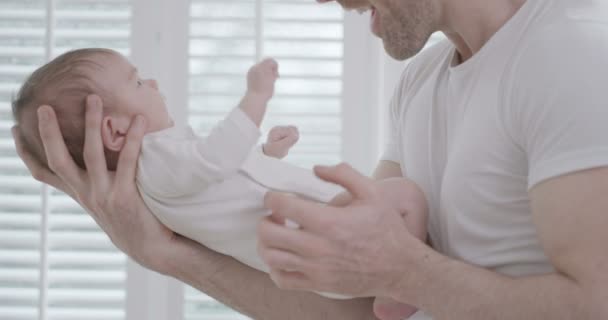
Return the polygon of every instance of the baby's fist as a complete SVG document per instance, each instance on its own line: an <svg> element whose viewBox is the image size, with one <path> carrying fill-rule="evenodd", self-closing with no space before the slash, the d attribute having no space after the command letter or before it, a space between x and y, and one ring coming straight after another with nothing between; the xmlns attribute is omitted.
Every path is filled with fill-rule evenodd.
<svg viewBox="0 0 608 320"><path fill-rule="evenodd" d="M263 146L263 150L266 155L272 157L279 158L279 159L283 158L287 155L289 150L299 139L299 133L297 127L293 126L276 126L271 129L268 135L267 142Z"/></svg>
<svg viewBox="0 0 608 320"><path fill-rule="evenodd" d="M253 66L250 69L247 76L248 91L268 99L272 97L274 93L274 87L276 80L279 76L278 71L278 63L274 59L268 58Z"/></svg>

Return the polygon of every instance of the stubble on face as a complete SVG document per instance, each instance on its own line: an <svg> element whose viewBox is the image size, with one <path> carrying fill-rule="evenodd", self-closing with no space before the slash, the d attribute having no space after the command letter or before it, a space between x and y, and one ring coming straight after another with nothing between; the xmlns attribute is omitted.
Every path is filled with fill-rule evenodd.
<svg viewBox="0 0 608 320"><path fill-rule="evenodd" d="M433 32L435 31L433 27L435 15L431 1L421 0L401 0L397 1L389 0L386 7L377 11L381 20L381 27L379 36L383 39L384 46L387 53L392 57L398 60L405 60L412 57L421 51Z"/></svg>
<svg viewBox="0 0 608 320"><path fill-rule="evenodd" d="M367 9L372 6L376 7L376 12L381 20L380 30L376 35L383 39L384 46L387 53L394 58L398 60L405 60L410 58L417 54L424 46L432 34L435 30L433 27L435 23L436 11L431 0L336 0L345 10Z"/></svg>

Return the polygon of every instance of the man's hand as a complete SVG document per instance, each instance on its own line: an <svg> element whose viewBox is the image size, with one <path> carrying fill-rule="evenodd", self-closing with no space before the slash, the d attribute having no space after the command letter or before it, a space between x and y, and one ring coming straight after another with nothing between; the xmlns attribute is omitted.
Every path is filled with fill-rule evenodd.
<svg viewBox="0 0 608 320"><path fill-rule="evenodd" d="M259 253L270 268L271 277L280 288L329 292L354 296L388 296L396 289L391 286L402 281L404 270L410 269L422 258L417 256L424 244L408 232L399 210L384 198L373 180L363 176L347 165L343 164L334 167L317 167L314 172L324 180L342 185L352 196L352 202L341 207L326 206L301 199L276 193L269 193L264 203L274 213L259 224ZM299 230L284 226L280 221L290 220L300 225ZM410 195L404 190L402 199L407 202ZM340 205L349 200L347 196L339 200Z"/></svg>
<svg viewBox="0 0 608 320"><path fill-rule="evenodd" d="M297 127L293 126L276 126L271 129L268 135L267 141L263 145L263 152L268 156L277 158L281 159L285 157L288 153L290 149L299 139L299 133Z"/></svg>
<svg viewBox="0 0 608 320"><path fill-rule="evenodd" d="M157 220L147 208L139 194L135 184L136 167L142 140L145 130L145 120L140 116L136 117L129 130L126 144L120 155L116 173L107 170L101 136L102 108L101 98L93 94L87 98L86 126L84 155L87 171L80 169L74 162L67 150L53 109L48 106L41 106L38 110L39 128L51 172L47 170L30 155L24 148L15 127L13 131L17 151L35 179L48 184L67 193L86 209L118 248L143 265L163 273L162 259L156 256L177 241L176 235Z"/></svg>

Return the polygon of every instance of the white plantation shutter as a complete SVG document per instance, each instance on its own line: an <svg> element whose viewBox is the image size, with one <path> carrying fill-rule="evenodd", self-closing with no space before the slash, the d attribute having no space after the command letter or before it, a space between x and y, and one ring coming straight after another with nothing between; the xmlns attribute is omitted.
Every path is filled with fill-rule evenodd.
<svg viewBox="0 0 608 320"><path fill-rule="evenodd" d="M246 88L246 73L252 64L266 56L275 58L280 63L280 78L277 83L275 96L270 102L263 127L266 132L273 126L291 124L298 126L300 133L300 140L285 160L307 167L317 164L332 164L341 160L342 133L341 114L344 25L343 12L339 6L321 6L312 0L193 0L191 5L190 46L190 80L189 123L204 135L238 103ZM227 311L212 300L192 289L186 288L185 319L241 319L238 315Z"/></svg>
<svg viewBox="0 0 608 320"><path fill-rule="evenodd" d="M206 132L232 108L237 105L246 88L245 76L249 67L262 57L269 56L277 59L280 65L280 75L275 96L270 103L263 130L279 124L293 124L299 127L302 138L286 160L307 166L317 163L335 163L340 159L341 145L341 113L343 40L343 11L337 6L321 6L310 0L193 0L191 10L190 75L190 86L189 119L191 124L202 133Z"/></svg>
<svg viewBox="0 0 608 320"><path fill-rule="evenodd" d="M103 1L79 0L0 0L0 319L124 319L125 283L125 256L116 250L106 236L73 200L61 193L42 186L30 177L28 172L15 154L10 129L13 123L10 105L11 98L26 77L37 67L65 51L81 47L109 47L128 54L130 9L129 0L107 0Z"/></svg>
<svg viewBox="0 0 608 320"><path fill-rule="evenodd" d="M42 208L40 194L41 186L32 179L15 154L10 129L12 125L12 119L10 103L12 94L18 89L19 84L35 67L45 61L45 44L46 10L44 4L37 2L5 1L0 3L0 158L0 319L37 319L39 299L40 251L40 225Z"/></svg>

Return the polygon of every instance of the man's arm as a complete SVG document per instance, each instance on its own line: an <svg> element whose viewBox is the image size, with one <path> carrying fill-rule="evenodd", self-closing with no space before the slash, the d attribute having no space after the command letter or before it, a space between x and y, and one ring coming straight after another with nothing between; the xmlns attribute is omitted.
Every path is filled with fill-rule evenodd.
<svg viewBox="0 0 608 320"><path fill-rule="evenodd" d="M254 319L267 320L285 320L289 319L298 320L332 320L337 319L370 320L375 319L372 308L372 300L368 298L363 298L344 300L336 300L325 298L317 294L298 291L287 291L278 289L267 274L251 268L229 257L210 250L190 240L182 238L183 245L172 247L171 257L166 259L166 273L194 287L208 295L238 311Z"/></svg>
<svg viewBox="0 0 608 320"><path fill-rule="evenodd" d="M127 135L127 141L119 159L117 173L108 172L103 154L100 132L102 113L101 105L97 105L88 98L87 103L85 149L84 157L89 171L83 171L75 165L66 148L53 109L45 105L38 111L40 129L51 171L45 169L24 150L18 135L14 135L17 151L34 177L67 193L81 204L107 234L117 247L143 266L177 278L191 285L251 317L264 320L307 319L374 319L371 299L335 300L326 299L314 294L293 292L280 290L272 283L267 275L247 267L233 259L214 252L192 241L177 235L160 223L147 208L138 193L135 182L137 160L145 128L145 121L140 117L136 118Z"/></svg>
<svg viewBox="0 0 608 320"><path fill-rule="evenodd" d="M589 170L551 179L535 187L531 192L534 218L545 250L556 270L553 274L516 278L512 278L445 257L411 236L398 221L395 212L385 206L371 182L345 165L334 168L318 168L318 173L328 180L339 182L355 196L352 204L343 208L324 208L312 203L275 194L267 196L267 205L274 210L274 215L290 219L303 227L299 230L289 230L267 221L260 237L262 244L262 255L270 267L272 278L280 288L327 291L353 295L374 295L391 297L403 302L413 304L437 319L501 319L608 319L608 254L605 249L608 238L605 228L608 224L608 168Z"/></svg>
<svg viewBox="0 0 608 320"><path fill-rule="evenodd" d="M608 168L583 171L552 179L540 184L531 190L533 216L545 251L557 271L552 274L514 279L436 255L428 259L420 270L428 286L415 294L407 289L402 290L407 296L402 298L415 299L421 308L429 311L438 319L608 319L608 253L605 246L608 241L608 199L605 194L608 189Z"/></svg>

